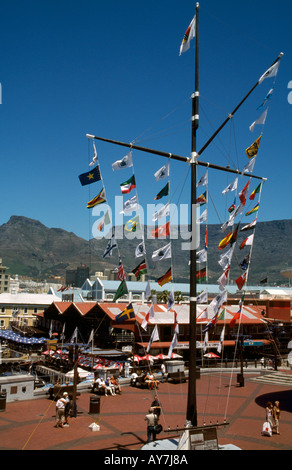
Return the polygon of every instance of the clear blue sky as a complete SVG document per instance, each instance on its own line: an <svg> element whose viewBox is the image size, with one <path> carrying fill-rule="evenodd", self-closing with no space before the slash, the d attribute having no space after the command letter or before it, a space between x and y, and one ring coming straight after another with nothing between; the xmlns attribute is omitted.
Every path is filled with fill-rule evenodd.
<svg viewBox="0 0 292 470"><path fill-rule="evenodd" d="M49 227L59 227L88 239L95 219L86 207L88 200L96 195L101 186L81 187L77 175L89 170L88 163L93 152L85 133L129 142L140 136L138 144L190 157L191 144L190 129L191 103L190 99L194 86L194 40L190 50L179 58L179 49L182 38L195 12L195 1L150 0L146 2L107 0L41 0L0 0L1 71L2 101L0 110L1 198L0 224L6 223L12 215L20 215L39 220ZM285 0L247 0L241 3L230 0L200 0L200 128L198 132L198 148L203 144L276 58L282 50L285 54L281 63L254 172L269 179L263 190L259 221L291 218L291 195L292 145L291 140L292 104L288 103L288 83L292 79L291 38L292 3ZM262 126L257 126L253 134L247 128L261 114L256 109L272 85L272 79L266 79L245 104L234 120L202 156L203 160L221 165L236 164L241 170L247 162L245 150L259 135ZM152 174L166 162L164 158L133 152L139 204L155 203L153 199L163 185L155 182ZM111 164L125 155L127 149L96 142L101 169L109 201L113 203L115 195L121 195L119 185L132 174L130 170L112 171ZM209 223L225 222L226 207L232 198L224 199L220 193L234 178L210 170L210 194L214 203L209 205ZM189 203L189 177L182 187L187 170L187 164L172 162L171 167L172 191L176 190L173 202ZM241 188L246 178L240 180Z"/></svg>

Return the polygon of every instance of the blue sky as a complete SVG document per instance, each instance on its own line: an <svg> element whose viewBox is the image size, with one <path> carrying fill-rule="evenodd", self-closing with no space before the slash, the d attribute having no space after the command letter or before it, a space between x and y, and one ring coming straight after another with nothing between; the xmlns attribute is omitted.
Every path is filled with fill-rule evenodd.
<svg viewBox="0 0 292 470"><path fill-rule="evenodd" d="M0 224L6 223L12 215L20 215L39 220L49 227L59 227L85 238L92 238L91 229L95 219L85 205L99 192L100 184L81 187L77 176L87 171L93 145L86 137L86 133L127 142L137 139L137 144L190 157L191 145L191 96L194 86L194 40L189 51L179 57L179 49L182 38L195 12L195 2L167 0L140 2L132 0L102 2L98 0L41 0L0 0L1 71L2 103L0 107L1 199ZM291 30L292 4L286 0L273 1L249 0L244 2L200 0L200 127L198 133L198 148L202 147L205 142L281 52L285 53L280 66L273 97L271 101L254 173L268 178L262 193L259 221L291 219L291 139L292 105L288 101L288 82L292 80L291 53ZM202 155L202 160L222 165L234 164L242 169L247 162L245 150L259 135L262 127L258 125L252 135L248 126L261 115L256 109L271 87L274 79L267 79L257 89L220 136ZM140 205L152 204L162 185L154 181L153 173L167 162L161 157L132 152ZM115 196L121 194L119 184L131 176L133 170L127 169L113 173L111 165L128 151L110 144L96 142L101 169L109 202L113 205ZM209 170L209 190L213 203L209 204L209 223L225 222L226 210L233 197L222 197L221 192L234 177ZM171 162L171 187L174 194L173 203L189 203L190 180L187 176L188 165L178 162ZM247 180L243 177L239 183L241 189ZM199 176L205 171L199 167Z"/></svg>

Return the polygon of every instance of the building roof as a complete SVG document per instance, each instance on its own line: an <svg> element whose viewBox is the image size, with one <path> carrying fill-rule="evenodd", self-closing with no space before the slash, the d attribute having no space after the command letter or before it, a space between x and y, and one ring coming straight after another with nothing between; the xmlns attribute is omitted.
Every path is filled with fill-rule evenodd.
<svg viewBox="0 0 292 470"><path fill-rule="evenodd" d="M43 294L21 293L14 294L6 293L0 293L0 305L4 304L17 305L40 305L44 306L49 305L56 301L60 300L58 296L51 294Z"/></svg>
<svg viewBox="0 0 292 470"><path fill-rule="evenodd" d="M158 304L154 304L154 317L148 321L150 325L157 325L174 324L174 312L177 312L177 320L179 324L189 324L189 304L177 304L169 312L167 309L167 305ZM257 306L242 306L241 323L246 324L262 324L266 322L263 317L262 313L265 308ZM100 308L109 316L112 321L115 321L115 317L125 309L127 305L126 303L99 303ZM151 304L133 304L133 306L137 322L141 325L149 309ZM238 310L238 305L232 305L224 307L226 312L225 320L228 324ZM206 307L207 306L202 304L197 306L197 317L201 314ZM213 312L208 312L208 321L213 317ZM198 324L206 324L207 320L200 321L198 320ZM224 320L219 320L218 324L224 324ZM131 324L131 319L126 322Z"/></svg>

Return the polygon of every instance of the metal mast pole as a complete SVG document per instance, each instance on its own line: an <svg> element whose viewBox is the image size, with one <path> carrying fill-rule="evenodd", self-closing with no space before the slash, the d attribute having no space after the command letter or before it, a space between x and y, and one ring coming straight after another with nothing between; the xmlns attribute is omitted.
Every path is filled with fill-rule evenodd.
<svg viewBox="0 0 292 470"><path fill-rule="evenodd" d="M196 192L197 170L197 149L196 135L199 124L199 2L196 5L196 31L195 35L196 41L195 52L196 56L195 61L195 92L192 97L192 139L191 168L191 232L192 238L190 250L190 300L189 323L189 371L188 392L187 413L186 417L187 423L197 427L197 411L196 388L196 299L197 295L196 264L196 253L197 249L196 230L196 201L197 197Z"/></svg>

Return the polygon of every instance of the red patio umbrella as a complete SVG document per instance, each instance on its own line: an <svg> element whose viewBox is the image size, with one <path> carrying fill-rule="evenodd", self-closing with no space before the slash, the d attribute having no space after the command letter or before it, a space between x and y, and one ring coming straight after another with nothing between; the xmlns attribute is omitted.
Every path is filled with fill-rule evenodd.
<svg viewBox="0 0 292 470"><path fill-rule="evenodd" d="M221 357L211 352L206 354L205 353L204 357L211 358L219 358Z"/></svg>

